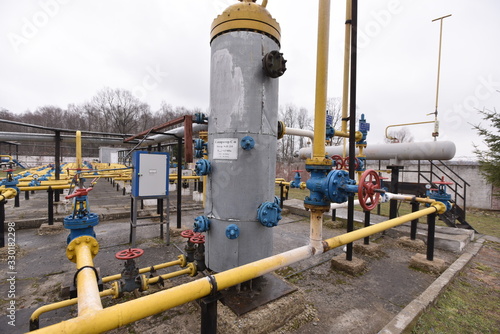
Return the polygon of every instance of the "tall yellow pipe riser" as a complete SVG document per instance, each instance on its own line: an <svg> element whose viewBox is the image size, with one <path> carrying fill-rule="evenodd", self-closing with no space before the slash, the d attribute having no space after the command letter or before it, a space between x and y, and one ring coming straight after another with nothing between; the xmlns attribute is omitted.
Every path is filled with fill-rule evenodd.
<svg viewBox="0 0 500 334"><path fill-rule="evenodd" d="M438 212L439 210L438 206L434 206L422 210L399 217L377 224L354 231L338 236L328 239L324 241L325 251L327 251L340 246L348 244L355 241L386 230L393 227L400 225L404 223L427 215Z"/></svg>
<svg viewBox="0 0 500 334"><path fill-rule="evenodd" d="M98 254L98 243L93 237L87 236L81 236L71 241L66 250L66 252L68 259L76 263L77 269L84 268L79 271L77 278L78 304L78 312L79 316L94 312L103 308L100 298L96 275L94 269L93 257Z"/></svg>
<svg viewBox="0 0 500 334"><path fill-rule="evenodd" d="M351 20L352 12L352 0L346 0L346 13L345 36L344 61L343 85L342 106L342 115L341 132L347 133L348 102L349 96L349 86L350 64L350 56L351 34L351 24L346 22Z"/></svg>
<svg viewBox="0 0 500 334"><path fill-rule="evenodd" d="M78 169L82 168L82 155L81 136L81 131L76 131L76 164Z"/></svg>
<svg viewBox="0 0 500 334"><path fill-rule="evenodd" d="M319 0L318 28L317 62L316 75L316 86L314 127L315 139L313 143L313 160L317 160L322 161L325 156L326 120L326 104L327 96L328 74L329 33L330 17L330 0Z"/></svg>

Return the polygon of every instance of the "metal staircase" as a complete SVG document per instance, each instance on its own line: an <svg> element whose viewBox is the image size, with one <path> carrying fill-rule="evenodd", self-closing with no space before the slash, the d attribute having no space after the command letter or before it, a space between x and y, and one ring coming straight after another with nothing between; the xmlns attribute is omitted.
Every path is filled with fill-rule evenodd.
<svg viewBox="0 0 500 334"><path fill-rule="evenodd" d="M451 227L463 228L468 229L474 229L466 220L466 201L467 187L471 185L441 160L437 160L441 165L437 165L433 160L429 160L429 170L423 170L421 162L419 159L418 164L418 184L421 185L424 180L425 184L429 184L434 188L438 187L431 181L436 180L440 180L443 176L448 181L453 182L453 184L446 187L452 196L453 208L443 214L439 215L441 220ZM462 207L458 205L459 200L462 204Z"/></svg>

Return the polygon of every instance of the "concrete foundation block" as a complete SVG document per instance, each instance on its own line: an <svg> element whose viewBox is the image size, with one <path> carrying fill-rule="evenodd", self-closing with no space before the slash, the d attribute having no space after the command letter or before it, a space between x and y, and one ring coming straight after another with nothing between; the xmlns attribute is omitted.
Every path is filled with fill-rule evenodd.
<svg viewBox="0 0 500 334"><path fill-rule="evenodd" d="M399 246L419 252L425 252L426 250L426 245L424 241L419 239L411 240L412 239L408 236L404 236L397 239L397 243Z"/></svg>
<svg viewBox="0 0 500 334"><path fill-rule="evenodd" d="M266 304L256 309L241 316L235 315L230 309L219 302L218 305L218 332L223 333L246 334L260 334L269 333L279 329L289 323L296 321L301 322L297 325L311 321L316 315L297 320L296 318L308 313L307 309L307 303L304 295L300 290ZM278 310L287 310L285 312Z"/></svg>
<svg viewBox="0 0 500 334"><path fill-rule="evenodd" d="M416 269L432 273L440 274L445 271L446 267L446 263L442 259L434 258L432 262L427 259L425 254L417 253L410 259L410 267Z"/></svg>
<svg viewBox="0 0 500 334"><path fill-rule="evenodd" d="M371 257L378 258L382 257L386 255L384 251L383 252L382 247L380 244L376 244L372 243L368 245L367 245L360 243L355 243L353 247L354 252L357 253Z"/></svg>
<svg viewBox="0 0 500 334"><path fill-rule="evenodd" d="M363 259L353 257L351 261L346 260L345 254L340 254L340 255L333 257L331 261L331 267L332 269L344 272L354 276L362 274L366 268L366 263Z"/></svg>
<svg viewBox="0 0 500 334"><path fill-rule="evenodd" d="M49 223L44 223L39 227L38 231L38 235L44 235L57 234L62 232L66 230L64 227L62 222L54 222L53 226L48 224Z"/></svg>

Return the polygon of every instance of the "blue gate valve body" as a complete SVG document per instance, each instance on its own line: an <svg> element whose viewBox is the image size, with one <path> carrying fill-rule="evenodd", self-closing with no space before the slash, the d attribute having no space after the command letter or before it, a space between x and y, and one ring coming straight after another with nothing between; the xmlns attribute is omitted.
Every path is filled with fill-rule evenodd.
<svg viewBox="0 0 500 334"><path fill-rule="evenodd" d="M447 185L453 184L450 182L445 182L443 177L442 181L438 181L432 182L438 185L438 189L428 189L426 193L427 196L432 199L444 203L448 212L452 207L450 200L451 202L451 194L447 194Z"/></svg>
<svg viewBox="0 0 500 334"><path fill-rule="evenodd" d="M255 145L255 140L250 136L246 136L241 139L240 144L243 149L248 151L249 150L253 149Z"/></svg>
<svg viewBox="0 0 500 334"><path fill-rule="evenodd" d="M195 171L198 176L202 176L207 175L211 172L211 162L205 159L201 159L196 162Z"/></svg>
<svg viewBox="0 0 500 334"><path fill-rule="evenodd" d="M63 221L64 227L70 230L70 233L67 239L68 244L74 239L86 235L96 237L93 227L99 224L99 217L96 213L91 213L89 207L87 194L92 188L85 189L77 189L74 194L66 196L67 199L74 197L74 207L73 214L66 216Z"/></svg>
<svg viewBox="0 0 500 334"><path fill-rule="evenodd" d="M349 196L351 196L358 192L358 187L355 180L349 178L349 173L344 170L331 170L326 177L321 177L325 173L322 171L311 172L311 178L306 182L307 188L311 191L310 196L306 197L304 203L306 204L320 206L329 206L331 202L338 203L342 203L347 201Z"/></svg>
<svg viewBox="0 0 500 334"><path fill-rule="evenodd" d="M235 224L231 224L226 228L225 233L227 238L230 239L235 239L239 237L240 231L239 227Z"/></svg>
<svg viewBox="0 0 500 334"><path fill-rule="evenodd" d="M370 123L368 123L367 124L364 113L363 115L362 113L361 118L359 121L359 130L362 134L363 135L361 140L357 142L356 143L356 144L365 145L368 143L366 142L368 131L370 131Z"/></svg>
<svg viewBox="0 0 500 334"><path fill-rule="evenodd" d="M199 216L195 218L194 223L194 227L193 231L196 232L200 233L201 232L207 232L210 228L210 220L205 216Z"/></svg>
<svg viewBox="0 0 500 334"><path fill-rule="evenodd" d="M300 188L301 180L301 176L299 171L296 171L294 178L295 179L291 182L290 183L290 187L293 188Z"/></svg>
<svg viewBox="0 0 500 334"><path fill-rule="evenodd" d="M257 218L260 223L264 226L269 227L273 227L278 225L278 223L282 218L281 214L282 210L279 204L275 202L265 202L260 205L257 211Z"/></svg>

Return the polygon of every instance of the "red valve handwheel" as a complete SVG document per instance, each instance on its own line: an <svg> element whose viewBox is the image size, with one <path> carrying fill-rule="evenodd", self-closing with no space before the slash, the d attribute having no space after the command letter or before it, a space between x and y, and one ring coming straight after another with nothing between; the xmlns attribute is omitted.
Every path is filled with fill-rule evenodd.
<svg viewBox="0 0 500 334"><path fill-rule="evenodd" d="M347 169L349 169L349 157L346 157L343 162L343 166ZM354 159L355 159L355 168L353 169L357 170L359 168L359 164L360 164L359 160L356 156Z"/></svg>
<svg viewBox="0 0 500 334"><path fill-rule="evenodd" d="M144 252L144 250L137 248L131 248L124 250L120 251L115 254L115 257L120 260L127 260L136 258L141 256Z"/></svg>
<svg viewBox="0 0 500 334"><path fill-rule="evenodd" d="M361 205L365 211L370 211L378 205L380 197L380 193L379 193L374 190L380 189L380 177L375 171L370 169L365 171L361 176L359 181L358 192L358 198ZM370 200L370 204L367 204L368 200Z"/></svg>
<svg viewBox="0 0 500 334"><path fill-rule="evenodd" d="M194 236L195 235L193 231L194 230L185 230L181 232L180 235L185 238L190 238Z"/></svg>
<svg viewBox="0 0 500 334"><path fill-rule="evenodd" d="M205 243L205 236L201 234L197 234L190 238L190 242L197 244L200 244Z"/></svg>
<svg viewBox="0 0 500 334"><path fill-rule="evenodd" d="M75 190L72 194L65 196L66 199L68 199L79 196L84 196L88 195L88 193L94 188L90 187L88 188L80 188Z"/></svg>
<svg viewBox="0 0 500 334"><path fill-rule="evenodd" d="M336 164L336 169L339 170L344 169L344 160L341 156L337 155L332 155L331 158Z"/></svg>
<svg viewBox="0 0 500 334"><path fill-rule="evenodd" d="M434 184L448 185L452 185L453 183L454 182L450 182L444 181L444 176L441 177L443 178L439 181L433 181Z"/></svg>

